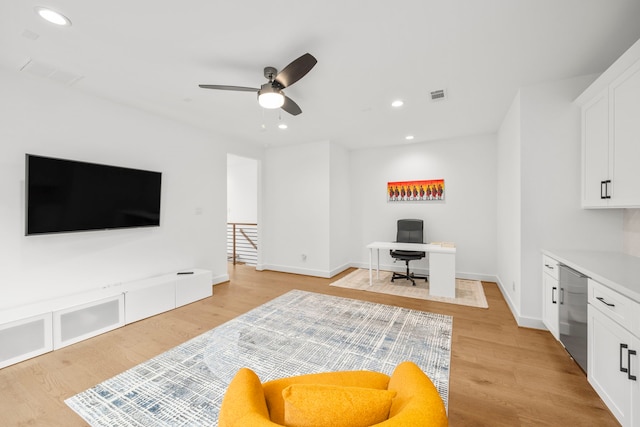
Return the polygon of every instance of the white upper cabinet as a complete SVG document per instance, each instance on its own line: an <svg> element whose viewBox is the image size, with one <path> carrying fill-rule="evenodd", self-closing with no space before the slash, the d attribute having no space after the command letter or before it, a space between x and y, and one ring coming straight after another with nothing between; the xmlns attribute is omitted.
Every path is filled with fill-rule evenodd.
<svg viewBox="0 0 640 427"><path fill-rule="evenodd" d="M640 41L638 41L604 73L575 101L582 106L582 206L586 208L600 208L604 207L617 208L640 207L640 168L638 164L640 157Z"/></svg>
<svg viewBox="0 0 640 427"><path fill-rule="evenodd" d="M612 171L611 178L612 184L610 205L622 207L639 206L640 202L640 60L626 72L612 83L609 89L610 115L612 125L610 131L610 140L612 140Z"/></svg>
<svg viewBox="0 0 640 427"><path fill-rule="evenodd" d="M582 191L582 201L584 207L604 207L608 205L606 194L609 177L609 139L608 116L609 112L608 101L608 95L605 90L582 108L582 144L583 166Z"/></svg>

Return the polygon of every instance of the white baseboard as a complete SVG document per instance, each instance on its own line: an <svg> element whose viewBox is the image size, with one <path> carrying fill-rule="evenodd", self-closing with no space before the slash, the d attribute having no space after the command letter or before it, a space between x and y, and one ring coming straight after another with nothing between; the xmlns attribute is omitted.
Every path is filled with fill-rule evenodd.
<svg viewBox="0 0 640 427"><path fill-rule="evenodd" d="M351 263L346 263L329 271L325 270L309 269L304 268L269 264L261 264L256 266L256 270L261 271L266 270L290 273L311 276L315 277L330 278L346 270L351 267Z"/></svg>
<svg viewBox="0 0 640 427"><path fill-rule="evenodd" d="M308 269L297 267L285 266L281 265L265 264L261 264L259 270L257 266L256 269L260 271L265 270L275 271L289 273L311 276L317 277L328 278L332 277L330 271L312 269Z"/></svg>
<svg viewBox="0 0 640 427"><path fill-rule="evenodd" d="M230 279L228 274L224 274L213 277L212 278L212 284L214 285L226 282L228 282Z"/></svg>
<svg viewBox="0 0 640 427"><path fill-rule="evenodd" d="M346 263L341 266L333 269L330 272L330 276L328 277L333 277L338 274L339 274L348 269L351 268L351 263Z"/></svg>
<svg viewBox="0 0 640 427"><path fill-rule="evenodd" d="M505 289L503 284L498 277L495 281L497 283L499 288L518 326L523 327L531 328L533 329L548 330L542 321L542 319L526 316L522 316L513 301L509 293Z"/></svg>

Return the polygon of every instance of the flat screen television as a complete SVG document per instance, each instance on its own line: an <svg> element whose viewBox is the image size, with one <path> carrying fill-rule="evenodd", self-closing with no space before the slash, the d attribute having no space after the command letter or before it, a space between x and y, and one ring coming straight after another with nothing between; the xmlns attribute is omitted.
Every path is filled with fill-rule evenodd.
<svg viewBox="0 0 640 427"><path fill-rule="evenodd" d="M39 156L26 154L26 235L139 227L160 226L161 172L150 171Z"/></svg>

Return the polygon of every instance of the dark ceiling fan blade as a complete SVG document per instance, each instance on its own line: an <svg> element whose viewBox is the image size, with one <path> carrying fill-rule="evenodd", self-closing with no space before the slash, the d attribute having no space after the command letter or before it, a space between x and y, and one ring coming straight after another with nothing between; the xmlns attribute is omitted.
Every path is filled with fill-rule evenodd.
<svg viewBox="0 0 640 427"><path fill-rule="evenodd" d="M283 88L290 86L302 78L316 65L317 61L313 55L306 53L292 62L276 75L275 81Z"/></svg>
<svg viewBox="0 0 640 427"><path fill-rule="evenodd" d="M200 88L211 89L223 90L236 91L252 92L256 92L260 89L238 86L218 85L214 85L200 84L199 86Z"/></svg>
<svg viewBox="0 0 640 427"><path fill-rule="evenodd" d="M282 107L281 108L288 113L295 116L301 114L302 112L301 108L291 99L289 97L285 96L285 101Z"/></svg>

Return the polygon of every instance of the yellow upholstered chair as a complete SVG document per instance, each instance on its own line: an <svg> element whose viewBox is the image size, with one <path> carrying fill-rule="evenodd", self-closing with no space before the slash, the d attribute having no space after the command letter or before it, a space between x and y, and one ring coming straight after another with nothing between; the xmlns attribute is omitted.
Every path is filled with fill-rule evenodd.
<svg viewBox="0 0 640 427"><path fill-rule="evenodd" d="M240 369L230 384L222 402L219 417L219 427L259 427L264 426L317 427L353 427L376 426L380 427L403 426L448 426L448 421L443 401L431 381L414 362L404 362L396 367L391 377L382 373L367 371L352 371L311 374L275 380L262 384L254 372L246 368Z"/></svg>

